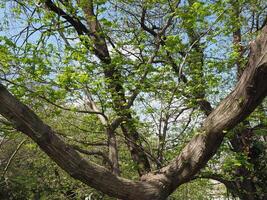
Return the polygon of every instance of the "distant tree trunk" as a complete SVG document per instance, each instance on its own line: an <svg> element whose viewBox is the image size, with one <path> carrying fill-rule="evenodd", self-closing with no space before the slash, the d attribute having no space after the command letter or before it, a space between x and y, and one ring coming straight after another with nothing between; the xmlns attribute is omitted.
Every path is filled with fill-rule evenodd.
<svg viewBox="0 0 267 200"><path fill-rule="evenodd" d="M237 179L233 181L233 187L229 190L231 191L242 200L263 200L267 199L267 191L266 186L267 182L266 177L267 179L267 172L262 171L260 164L262 157L264 158L265 156L260 157L260 155L265 154L266 149L259 149L253 145L253 140L257 140L259 138L255 138L255 136L252 129L244 128L243 130L233 136L233 137L230 141L234 152L244 154L248 156L248 162L254 166L252 170L247 169L246 166L242 166L238 167L233 175Z"/></svg>

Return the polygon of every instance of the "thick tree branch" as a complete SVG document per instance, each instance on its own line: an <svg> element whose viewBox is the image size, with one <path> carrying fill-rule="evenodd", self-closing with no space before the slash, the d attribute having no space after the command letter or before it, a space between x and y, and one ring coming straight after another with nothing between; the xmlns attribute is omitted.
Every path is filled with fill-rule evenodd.
<svg viewBox="0 0 267 200"><path fill-rule="evenodd" d="M136 182L121 178L113 174L105 168L86 160L82 157L69 145L63 142L60 138L56 136L55 132L47 125L31 110L26 106L20 102L12 95L8 92L2 84L0 84L0 114L2 115L12 123L17 130L22 132L34 140L45 153L51 158L63 169L74 178L75 178L96 189L106 194L123 199L127 199L131 200L142 199L148 200L150 199L161 200L161 187L155 183L152 183L136 181Z"/></svg>
<svg viewBox="0 0 267 200"><path fill-rule="evenodd" d="M73 26L79 35L88 34L89 34L89 30L87 28L84 24L80 22L80 20L73 17L68 14L60 8L55 5L51 0L46 0L45 3L45 4L49 9L65 19Z"/></svg>
<svg viewBox="0 0 267 200"><path fill-rule="evenodd" d="M158 34L151 28L147 27L145 23L146 12L146 8L143 8L142 11L141 19L140 24L143 30L147 31L149 33L155 37L157 37Z"/></svg>
<svg viewBox="0 0 267 200"><path fill-rule="evenodd" d="M195 178L199 178L210 179L215 180L223 184L228 188L230 188L234 187L234 182L230 180L225 179L221 174L213 173L206 173L205 172L201 173L198 177L197 175Z"/></svg>
<svg viewBox="0 0 267 200"><path fill-rule="evenodd" d="M143 180L158 180L164 183L168 188L170 193L176 189L180 185L188 181L203 167L204 167L208 160L214 155L227 131L231 129L241 121L245 119L260 103L267 94L267 34L267 27L265 27L262 32L262 33L255 41L251 42L251 50L247 66L235 88L219 105L207 118L204 122L203 126L199 133L190 141L182 151L180 155L176 158L167 166L158 171L156 175L150 174L143 177Z"/></svg>

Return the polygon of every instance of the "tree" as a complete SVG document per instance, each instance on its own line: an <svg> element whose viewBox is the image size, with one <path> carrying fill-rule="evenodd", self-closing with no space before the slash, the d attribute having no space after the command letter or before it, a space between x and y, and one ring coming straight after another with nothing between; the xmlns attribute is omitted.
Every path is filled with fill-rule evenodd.
<svg viewBox="0 0 267 200"><path fill-rule="evenodd" d="M43 1L39 4L17 1L15 10L23 22L27 17L27 28L18 35L15 42L4 36L2 45L1 80L11 85L7 86L0 84L0 114L4 117L19 131L25 134L38 144L41 149L63 169L74 178L108 195L122 199L165 199L182 184L194 179L196 175L206 164L216 152L227 132L238 127L240 122L245 123L248 116L263 100L267 93L266 41L267 27L261 13L256 13L260 24L255 32L251 32L251 37L260 32L259 36L249 44L249 52L246 65L241 58L239 28L233 27L238 21L231 21L231 16L238 20L236 9L239 5L231 5L227 2L209 2L191 1L185 2L164 1L160 2L148 1L141 2L107 1ZM49 126L36 115L33 109L41 106L36 102L29 102L29 97L32 99L39 98L60 109L71 112L88 114L97 116L93 120L101 124L100 130L106 133L107 147L108 151L107 156L101 152L90 152L94 154L102 155L106 168L84 158L80 153L87 152L78 146L67 143L57 131ZM214 77L221 66L213 66L219 63L208 59L205 51L218 35L228 36L229 30L234 33L234 48L228 64L236 65L240 77L232 91L213 109L208 97L209 88L220 88ZM207 117L196 130L192 131L193 137L179 152L173 160L168 163L166 159L167 134L172 118L176 124L179 116L188 116L188 122L179 127L187 131L192 115L197 108ZM147 102L152 97L157 100L154 106L147 110L148 114L160 111L157 156L150 152L145 144L144 134L139 133L145 128L138 116L138 104ZM118 128L122 135L140 177L139 181L120 177L118 144ZM62 38L64 51L56 50L51 35ZM71 103L79 98L86 102L83 110L81 105L70 107ZM37 41L36 45L30 42L31 35L39 31ZM254 2L240 2L240 5ZM18 96L12 95L6 87ZM24 104L32 104L31 109ZM134 13L128 8L135 8ZM219 29L223 24L226 29ZM245 135L240 132L234 135ZM20 38L25 33L25 39ZM95 128L92 123L90 129ZM211 69L206 67L211 64ZM179 109L179 104L184 106ZM152 114L150 119L154 119Z"/></svg>

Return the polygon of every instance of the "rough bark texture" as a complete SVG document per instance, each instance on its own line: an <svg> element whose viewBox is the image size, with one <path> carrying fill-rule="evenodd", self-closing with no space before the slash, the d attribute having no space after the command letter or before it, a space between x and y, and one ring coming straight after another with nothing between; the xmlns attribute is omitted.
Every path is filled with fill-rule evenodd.
<svg viewBox="0 0 267 200"><path fill-rule="evenodd" d="M83 158L70 146L65 143L58 137L56 135L51 128L47 125L31 110L20 102L6 90L4 86L0 84L0 113L11 122L17 130L23 132L39 145L41 149L63 169L74 178L79 180L96 189L103 192L103 193L123 199L127 199L131 200L138 199L161 199L160 190L159 185L147 182L136 181L136 182L124 179L114 175L108 170Z"/></svg>
<svg viewBox="0 0 267 200"><path fill-rule="evenodd" d="M255 41L251 42L251 50L247 66L235 88L206 119L202 128L202 131L191 140L182 151L180 155L167 166L158 171L156 175L150 174L143 177L144 180L151 179L156 179L161 182L169 188L169 193L176 189L179 185L190 180L207 162L214 154L219 146L227 130L229 130L249 115L263 99L267 93L267 27L265 27L262 33Z"/></svg>
<svg viewBox="0 0 267 200"><path fill-rule="evenodd" d="M249 170L244 164L240 166L233 172L232 176L237 178L230 181L225 181L230 184L224 184L227 188L234 196L238 197L243 200L256 200L266 199L267 192L265 188L265 184L266 174L262 168L261 159L262 154L265 154L265 149L259 149L253 144L259 139L254 132L253 128L251 128L248 121L244 121L238 129L234 129L234 133L231 138L230 142L232 149L235 153L246 155L248 159L247 162L253 166L253 170ZM242 39L241 27L238 25L234 27L233 38L234 51L238 54L235 64L237 69L237 80L239 80L243 72L243 66L242 62L243 56L243 46L241 45ZM238 2L232 2L232 6L234 11L235 17L240 22L240 12L241 14L240 6Z"/></svg>
<svg viewBox="0 0 267 200"><path fill-rule="evenodd" d="M186 146L182 151L180 155L176 158L167 166L154 173L143 176L142 181L131 181L117 176L113 174L108 170L83 158L72 148L57 137L51 128L47 125L32 111L26 106L20 102L6 90L4 86L0 84L0 114L10 121L18 131L20 131L32 138L48 156L52 158L58 165L73 177L104 193L118 198L132 200L149 200L153 199L158 200L163 200L170 194L180 185L188 181L203 167L216 151L221 143L226 131L232 128L247 117L260 103L267 93L267 27L265 27L259 37L251 43L251 51L247 67L234 90L230 93L208 117L205 121L201 130Z"/></svg>

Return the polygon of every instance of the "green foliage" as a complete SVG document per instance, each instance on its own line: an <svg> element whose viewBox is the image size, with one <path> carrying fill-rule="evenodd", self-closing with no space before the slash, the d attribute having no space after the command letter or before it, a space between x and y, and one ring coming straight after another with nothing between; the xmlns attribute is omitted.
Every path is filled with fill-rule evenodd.
<svg viewBox="0 0 267 200"><path fill-rule="evenodd" d="M108 156L107 146L90 146L85 143L107 142L106 127L98 115L87 113L91 109L89 99L93 100L99 111L104 113L110 125L118 117L131 115L130 127L139 133L138 144L147 152L153 170L157 170L178 155L189 140L197 133L205 117L198 103L207 99L214 108L236 83L236 62L240 62L243 70L247 62L248 42L258 34L256 24L261 25L266 8L266 1L246 0L231 1L227 0L211 1L190 0L182 1L176 8L176 2L164 0L146 0L141 2L134 0L95 0L93 9L101 27L101 33L79 33L63 16L59 17L56 13L48 10L43 1L12 2L1 2L1 11L5 11L8 20L0 23L0 79L14 95L29 106L46 122L55 129L59 136L70 145L75 145L83 149L101 151ZM75 193L76 199L81 199L93 192L96 198L111 199L74 180L61 170L28 139L10 167L7 174L9 186L5 188L14 199L34 199L34 193L40 193L40 199L66 199ZM233 135L241 131L238 126L233 132L227 132L227 137L214 159L210 161L205 170L211 173L218 172L227 180L240 180L245 178L235 172L242 167L259 180L257 187L265 181L258 176L266 170L265 144L260 139L266 136L267 130L258 125L266 125L266 102L247 119L249 126L255 134L249 147L253 147L257 156L256 164L251 162L252 158L248 152L233 152L229 144ZM183 185L169 199L212 199L212 189L216 188L210 180L198 179L190 183ZM117 138L121 176L136 180L140 179L137 172L138 166L133 160L127 145L127 139L119 126L115 131ZM58 1L54 3L76 21L80 21L88 28L90 20L84 12L83 6L88 6L88 1ZM7 159L22 138L10 127L0 123L0 139L5 136L11 145L0 146L2 159ZM97 44L93 40L98 36L105 37L111 62L100 62L96 52ZM141 26L142 8L146 8L144 25L156 33L172 18L172 21L164 33L156 38ZM239 45L233 45L232 34L241 28L243 53L240 57ZM87 159L109 168L100 156L82 155ZM137 96L131 106L127 107L136 92ZM0 169L4 169L6 162L0 162ZM116 104L125 109L117 111ZM160 164L154 161L160 160L160 153L163 157ZM181 75L185 75L186 81L181 80ZM236 17L238 7L241 15ZM222 196L226 194L221 186ZM113 75L107 77L108 72ZM117 87L110 87L113 83ZM126 121L120 123L125 125Z"/></svg>

